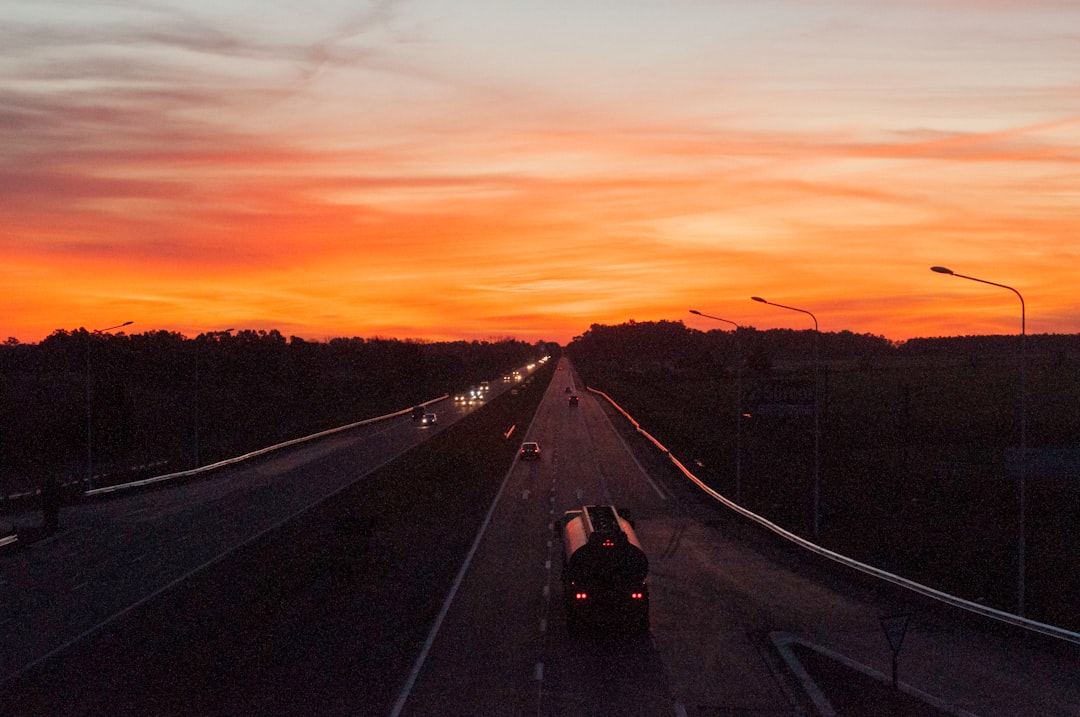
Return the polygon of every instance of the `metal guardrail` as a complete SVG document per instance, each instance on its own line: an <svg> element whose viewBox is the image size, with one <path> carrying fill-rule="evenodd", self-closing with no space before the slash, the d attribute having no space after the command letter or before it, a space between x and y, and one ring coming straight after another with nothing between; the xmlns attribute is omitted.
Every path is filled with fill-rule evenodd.
<svg viewBox="0 0 1080 717"><path fill-rule="evenodd" d="M889 582L943 603L1028 630L1080 645L1080 633L1028 619L1017 615L969 601L863 563L815 544L734 503L707 485L690 471L663 445L654 437L642 428L636 420L604 392L588 387L588 391L603 397L630 422L633 427L667 457L678 470L708 495L738 513L791 542L813 553L869 575Z"/></svg>
<svg viewBox="0 0 1080 717"><path fill-rule="evenodd" d="M131 482L87 490L82 493L83 497L93 497L195 475L231 465L286 447L378 421L403 415L411 411L413 406L393 413L368 419L267 447L239 456L192 469L180 471ZM36 490L0 497L0 504L35 496L40 492ZM427 406L449 398L449 393L415 405Z"/></svg>
<svg viewBox="0 0 1080 717"><path fill-rule="evenodd" d="M367 419L299 438L293 439L241 455L189 470L175 472L136 481L88 490L82 494L87 497L93 497L145 486L208 472L232 465L290 446L324 437L361 426L407 414L414 408L410 407L393 413ZM425 406L447 399L448 393L417 405Z"/></svg>

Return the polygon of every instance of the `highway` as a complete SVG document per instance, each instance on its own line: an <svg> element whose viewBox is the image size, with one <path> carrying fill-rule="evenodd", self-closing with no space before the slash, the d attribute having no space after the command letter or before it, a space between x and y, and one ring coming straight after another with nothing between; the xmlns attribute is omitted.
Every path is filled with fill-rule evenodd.
<svg viewBox="0 0 1080 717"><path fill-rule="evenodd" d="M541 460L517 463L508 477L500 501L417 680L404 702L403 715L558 714L676 715L689 704L700 710L736 707L746 714L793 714L793 709L765 642L744 631L758 609L731 588L744 578L732 574L759 571L761 561L747 551L734 556L709 544L709 534L669 490L645 474L595 398L585 392L564 361L554 379L527 436L542 446ZM564 510L595 503L613 504L632 518L651 562L652 635L644 638L567 637L559 574L562 558L557 523ZM580 395L579 407L568 406L566 385Z"/></svg>
<svg viewBox="0 0 1080 717"><path fill-rule="evenodd" d="M191 479L167 482L148 489L124 491L61 510L61 532L26 548L0 556L0 682L142 602L245 543L300 514L445 429L479 407L456 405L448 398L429 407L440 415L437 425L420 427L406 415L388 418L289 447ZM33 511L0 518L0 522L36 526L41 514ZM508 385L492 381L492 398L511 389Z"/></svg>
<svg viewBox="0 0 1080 717"><path fill-rule="evenodd" d="M663 470L646 473L609 419L598 397L585 392L563 362L526 436L544 449L541 461L519 462L512 469L468 569L411 683L399 696L396 714L418 717L426 715L793 715L806 709L798 685L781 663L769 635L788 632L889 675L892 656L879 618L899 614L912 615L899 663L899 679L945 701L958 712L990 717L1080 714L1080 691L1075 684L1076 645L1057 645L940 608L902 591L825 566L739 522ZM563 511L591 503L612 503L631 516L650 561L651 635L642 639L569 638L561 609L560 546L555 524ZM569 384L581 396L578 408L569 408L564 388Z"/></svg>
<svg viewBox="0 0 1080 717"><path fill-rule="evenodd" d="M586 391L564 359L544 392L534 416L496 446L535 439L543 450L539 461L515 461L490 492L498 498L470 505L468 530L453 497L430 483L373 483L363 477L477 409L440 406L436 430L421 429L403 416L283 450L204 478L65 510L60 536L1 557L0 668L7 677L38 660L32 675L4 682L0 710L8 714L50 714L503 715L793 716L810 713L801 687L774 648L775 635L792 635L888 674L891 654L878 620L886 615L912 615L899 664L899 679L947 702L959 716L1080 715L1075 645L1064 645L949 608L810 557L714 502L667 468L652 448L641 449L599 397ZM640 638L568 637L561 608L559 518L564 510L592 503L612 503L631 518L650 560L651 631ZM373 493L394 488L418 510L381 508ZM567 385L581 397L577 408L567 404ZM273 540L255 539L283 521ZM226 553L213 570L196 570ZM82 634L75 644L42 660Z"/></svg>

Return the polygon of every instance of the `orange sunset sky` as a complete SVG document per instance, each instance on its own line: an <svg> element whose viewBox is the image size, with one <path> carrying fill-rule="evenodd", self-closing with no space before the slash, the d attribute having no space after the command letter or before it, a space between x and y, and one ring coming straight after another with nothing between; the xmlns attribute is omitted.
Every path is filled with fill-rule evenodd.
<svg viewBox="0 0 1080 717"><path fill-rule="evenodd" d="M1017 288L1027 303L1027 333L1080 333L1080 3L1068 1L886 0L821 2L814 0L339 1L171 0L105 3L43 0L0 4L0 291L5 307L0 336L38 342L56 329L103 328L131 320L128 332L268 329L317 341L341 336L568 341L594 323L680 319L701 330L727 327L686 313L690 307L759 329L810 327L809 318L750 301L751 294L814 312L822 330L880 334L891 338L1019 332L1020 302L1008 291L930 272L933 264Z"/></svg>

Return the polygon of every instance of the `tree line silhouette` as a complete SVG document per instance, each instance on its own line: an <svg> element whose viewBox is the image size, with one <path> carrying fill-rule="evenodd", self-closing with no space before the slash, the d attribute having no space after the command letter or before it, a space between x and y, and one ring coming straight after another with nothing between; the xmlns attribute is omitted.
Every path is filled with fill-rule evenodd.
<svg viewBox="0 0 1080 717"><path fill-rule="evenodd" d="M38 344L22 344L11 338L0 347L0 496L38 489L46 475L58 475L72 492L86 479L88 464L96 481L115 482L202 465L287 440L397 410L489 380L548 351L544 345L511 340L432 342L376 338L337 338L318 343L269 331L212 332L190 338L174 332L98 334L81 328L74 331L58 330Z"/></svg>

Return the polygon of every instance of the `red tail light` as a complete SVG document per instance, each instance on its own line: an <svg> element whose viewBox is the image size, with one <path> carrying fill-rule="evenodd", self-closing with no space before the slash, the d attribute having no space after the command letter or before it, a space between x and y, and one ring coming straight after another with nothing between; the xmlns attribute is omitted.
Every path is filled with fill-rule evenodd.
<svg viewBox="0 0 1080 717"><path fill-rule="evenodd" d="M631 598L634 599L643 599L643 596L644 597L642 592L635 592L631 593Z"/></svg>
<svg viewBox="0 0 1080 717"><path fill-rule="evenodd" d="M576 592L574 597L578 600L586 600L587 598L587 593L583 592Z"/></svg>

